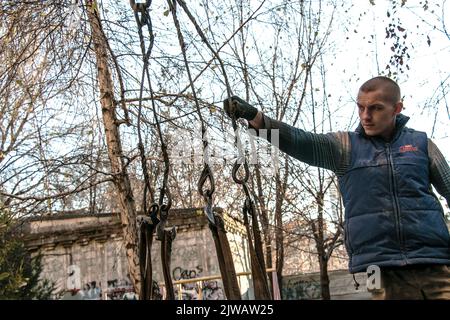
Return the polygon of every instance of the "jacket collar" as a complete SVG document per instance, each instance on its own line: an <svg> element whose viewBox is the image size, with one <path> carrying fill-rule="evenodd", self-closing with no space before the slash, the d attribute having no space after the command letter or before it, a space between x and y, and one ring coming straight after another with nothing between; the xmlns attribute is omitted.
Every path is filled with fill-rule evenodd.
<svg viewBox="0 0 450 320"><path fill-rule="evenodd" d="M408 121L409 121L410 117L407 116L400 113L396 117L395 127L394 132L393 138L394 140L398 133L399 132L405 127L405 126ZM368 137L365 133L364 129L361 123L360 122L358 126L355 130L355 132L364 136L364 137Z"/></svg>

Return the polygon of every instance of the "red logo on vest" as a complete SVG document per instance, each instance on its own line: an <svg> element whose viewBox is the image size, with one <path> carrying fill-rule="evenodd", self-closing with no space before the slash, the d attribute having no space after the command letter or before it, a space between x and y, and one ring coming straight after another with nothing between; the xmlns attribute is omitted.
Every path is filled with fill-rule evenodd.
<svg viewBox="0 0 450 320"><path fill-rule="evenodd" d="M399 148L399 151L402 153L406 152L410 152L417 151L418 149L418 148L412 145L404 145Z"/></svg>

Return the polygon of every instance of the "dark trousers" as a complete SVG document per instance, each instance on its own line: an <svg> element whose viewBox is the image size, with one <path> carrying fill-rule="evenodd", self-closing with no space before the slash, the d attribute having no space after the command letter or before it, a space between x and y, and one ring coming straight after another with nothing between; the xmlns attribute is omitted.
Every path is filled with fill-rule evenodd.
<svg viewBox="0 0 450 320"><path fill-rule="evenodd" d="M414 300L441 299L450 300L450 266L444 265L417 265L405 267L389 267L381 268L381 289L369 290L372 294L372 300Z"/></svg>

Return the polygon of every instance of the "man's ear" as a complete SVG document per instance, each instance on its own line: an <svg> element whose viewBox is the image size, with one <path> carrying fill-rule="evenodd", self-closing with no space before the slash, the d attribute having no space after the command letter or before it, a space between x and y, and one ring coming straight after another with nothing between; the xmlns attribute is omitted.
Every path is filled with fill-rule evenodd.
<svg viewBox="0 0 450 320"><path fill-rule="evenodd" d="M395 109L395 114L399 114L403 109L403 102L400 101L396 103L394 107Z"/></svg>

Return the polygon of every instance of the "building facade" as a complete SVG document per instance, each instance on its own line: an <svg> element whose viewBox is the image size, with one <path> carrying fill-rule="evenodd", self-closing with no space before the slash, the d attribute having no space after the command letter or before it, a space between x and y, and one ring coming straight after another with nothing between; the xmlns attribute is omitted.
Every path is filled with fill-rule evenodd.
<svg viewBox="0 0 450 320"><path fill-rule="evenodd" d="M56 299L117 299L136 298L129 276L122 236L121 224L117 214L95 214L69 213L30 219L21 227L28 248L32 254L41 254L43 267L42 277L56 282ZM176 281L194 278L220 275L214 243L207 221L202 209L170 210L168 226L175 226L178 231L173 243L171 264L172 278ZM237 273L248 272L250 268L247 251L244 225L224 214L225 225ZM184 299L223 299L224 295L220 279L214 279L200 283L175 285L177 297ZM153 240L152 259L153 277L161 287L162 295L164 293L159 241ZM251 298L250 279L248 275L238 277L243 298Z"/></svg>

